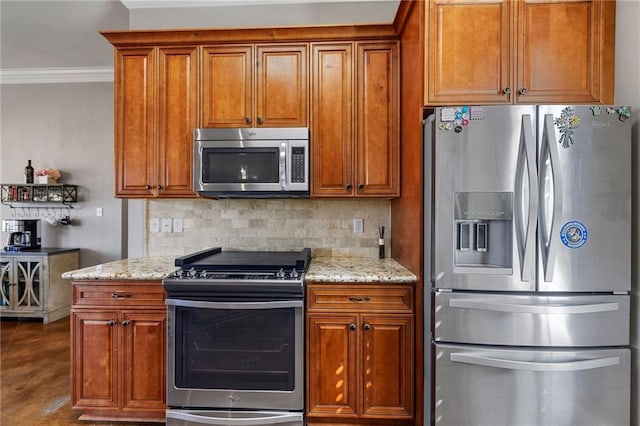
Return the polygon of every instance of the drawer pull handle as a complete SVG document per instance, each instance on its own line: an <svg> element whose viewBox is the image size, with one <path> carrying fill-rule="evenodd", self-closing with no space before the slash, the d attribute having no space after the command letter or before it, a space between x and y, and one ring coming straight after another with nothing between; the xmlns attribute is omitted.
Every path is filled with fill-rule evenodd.
<svg viewBox="0 0 640 426"><path fill-rule="evenodd" d="M113 298L130 298L131 296L131 294L125 293L112 293L111 296Z"/></svg>
<svg viewBox="0 0 640 426"><path fill-rule="evenodd" d="M349 300L353 302L366 302L370 301L370 297L368 296L349 296Z"/></svg>

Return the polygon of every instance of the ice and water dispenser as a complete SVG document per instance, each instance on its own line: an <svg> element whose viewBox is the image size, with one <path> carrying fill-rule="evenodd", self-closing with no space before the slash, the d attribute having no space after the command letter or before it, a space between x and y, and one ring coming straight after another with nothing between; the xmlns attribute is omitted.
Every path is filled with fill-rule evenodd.
<svg viewBox="0 0 640 426"><path fill-rule="evenodd" d="M464 273L512 274L512 260L513 198L513 192L456 192L454 196L454 228L456 245L454 256L454 271Z"/></svg>

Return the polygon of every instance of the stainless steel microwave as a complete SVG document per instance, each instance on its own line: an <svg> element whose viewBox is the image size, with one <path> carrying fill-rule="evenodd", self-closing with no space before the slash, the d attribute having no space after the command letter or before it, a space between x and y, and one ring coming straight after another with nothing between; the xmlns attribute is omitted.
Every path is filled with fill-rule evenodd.
<svg viewBox="0 0 640 426"><path fill-rule="evenodd" d="M194 191L206 197L225 198L303 198L309 196L309 128L209 128L194 130L194 176L193 181Z"/></svg>

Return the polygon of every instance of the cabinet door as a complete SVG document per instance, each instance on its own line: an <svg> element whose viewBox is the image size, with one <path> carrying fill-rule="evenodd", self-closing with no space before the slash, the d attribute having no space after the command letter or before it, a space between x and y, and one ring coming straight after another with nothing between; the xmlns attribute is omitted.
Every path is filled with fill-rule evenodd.
<svg viewBox="0 0 640 426"><path fill-rule="evenodd" d="M157 167L155 156L155 86L154 78L155 66L155 52L153 48L117 49L115 60L115 151L116 185L115 192L117 196L152 197L155 190L154 185L156 181L155 171Z"/></svg>
<svg viewBox="0 0 640 426"><path fill-rule="evenodd" d="M256 117L255 126L270 127L307 127L308 91L307 45L256 45L256 51L257 71L256 76L256 97L255 101Z"/></svg>
<svg viewBox="0 0 640 426"><path fill-rule="evenodd" d="M197 127L197 47L181 47L179 48L159 48L158 53L158 130L157 134L158 154L157 191L159 196L170 197L197 197L192 188L193 152L193 129Z"/></svg>
<svg viewBox="0 0 640 426"><path fill-rule="evenodd" d="M44 288L43 277L45 276L44 265L41 259L37 258L28 259L20 258L16 258L13 265L14 271L14 291L13 295L14 299L12 305L13 309L18 309L30 311L41 310L44 306Z"/></svg>
<svg viewBox="0 0 640 426"><path fill-rule="evenodd" d="M396 42L357 43L357 90L356 181L356 196L399 196L399 105L398 46Z"/></svg>
<svg viewBox="0 0 640 426"><path fill-rule="evenodd" d="M118 380L117 349L118 335L117 331L118 311L98 311L96 312L71 312L71 359L72 405L76 407L97 408L118 408L117 392Z"/></svg>
<svg viewBox="0 0 640 426"><path fill-rule="evenodd" d="M202 57L202 127L251 127L253 123L252 106L253 92L253 60L252 47L244 44L239 46L213 46L203 48Z"/></svg>
<svg viewBox="0 0 640 426"><path fill-rule="evenodd" d="M600 20L602 5L601 0L559 0L552 2L544 2L529 0L520 0L518 4L518 48L517 71L518 102L529 103L575 103L598 102L600 98L600 56L606 54L602 49L601 36L603 29Z"/></svg>
<svg viewBox="0 0 640 426"><path fill-rule="evenodd" d="M123 333L123 342L122 353L124 358L123 365L124 383L122 407L126 409L153 409L164 410L165 406L166 384L165 386L166 370L165 354L166 350L166 311L144 312L127 311L123 313L121 325Z"/></svg>
<svg viewBox="0 0 640 426"><path fill-rule="evenodd" d="M363 384L362 413L363 417L373 416L389 418L404 418L413 416L413 382L414 378L413 367L413 316L372 316L362 316L363 350L362 356L363 362Z"/></svg>
<svg viewBox="0 0 640 426"><path fill-rule="evenodd" d="M427 95L426 104L461 104L510 103L513 89L510 87L512 68L511 34L511 10L512 0L430 0L427 16L428 23L427 60Z"/></svg>
<svg viewBox="0 0 640 426"><path fill-rule="evenodd" d="M307 416L336 417L357 417L357 383L358 379L357 370L357 337L358 319L356 315L337 316L331 315L311 314L307 318Z"/></svg>
<svg viewBox="0 0 640 426"><path fill-rule="evenodd" d="M355 133L354 128L353 43L340 43L338 44L317 44L312 46L311 70L312 86L311 119L313 140L312 171L313 169L312 196L353 196L353 146Z"/></svg>
<svg viewBox="0 0 640 426"><path fill-rule="evenodd" d="M9 309L12 304L13 296L12 288L14 287L13 270L13 261L10 259L2 259L0 262L0 281L1 285L0 290L0 309Z"/></svg>

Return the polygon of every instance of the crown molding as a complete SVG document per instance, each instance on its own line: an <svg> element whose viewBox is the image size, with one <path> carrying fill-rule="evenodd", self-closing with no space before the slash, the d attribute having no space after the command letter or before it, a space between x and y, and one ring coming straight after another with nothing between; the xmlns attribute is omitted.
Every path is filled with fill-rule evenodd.
<svg viewBox="0 0 640 426"><path fill-rule="evenodd" d="M113 67L68 67L46 68L8 68L0 69L0 84L30 84L53 83L77 83L100 82L114 82L114 72Z"/></svg>

